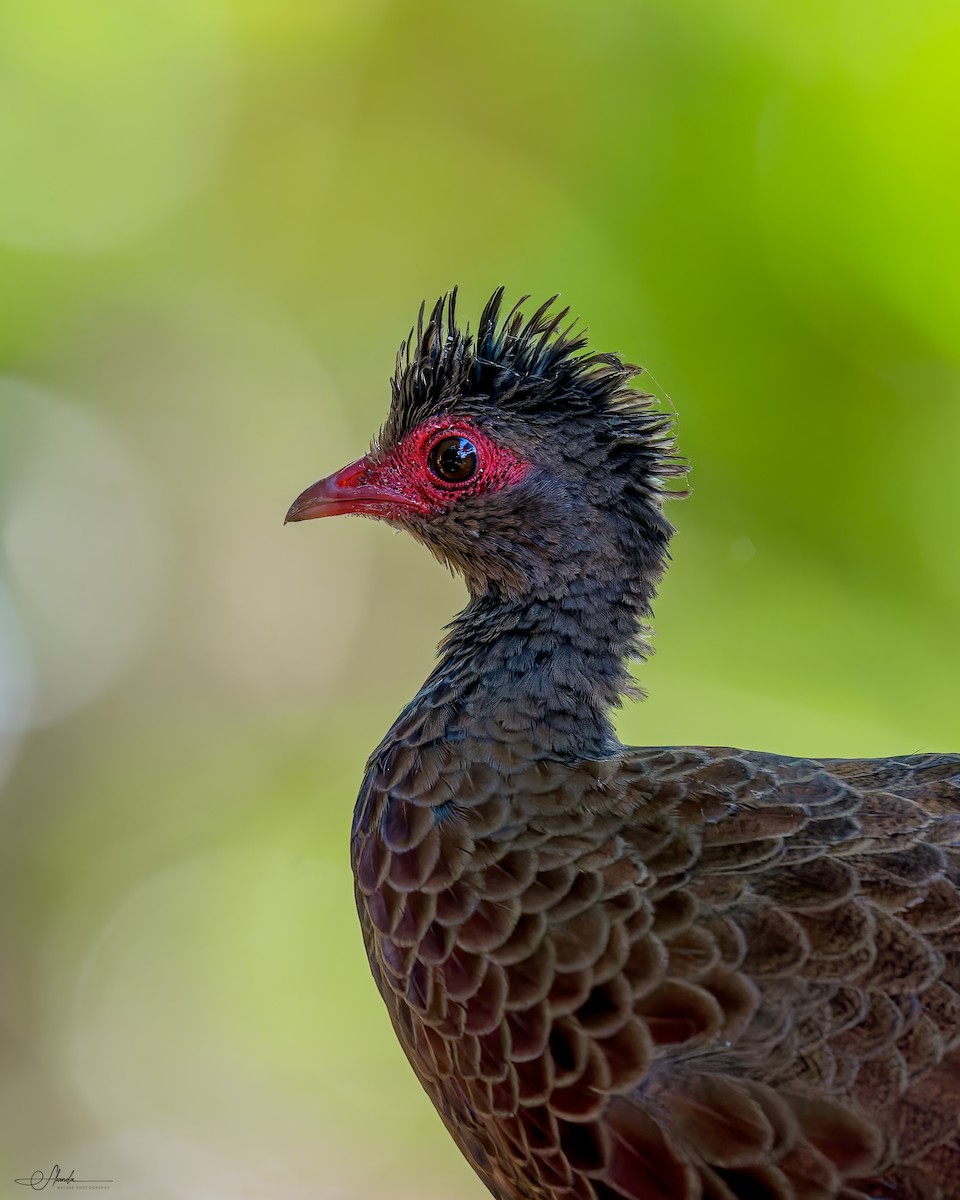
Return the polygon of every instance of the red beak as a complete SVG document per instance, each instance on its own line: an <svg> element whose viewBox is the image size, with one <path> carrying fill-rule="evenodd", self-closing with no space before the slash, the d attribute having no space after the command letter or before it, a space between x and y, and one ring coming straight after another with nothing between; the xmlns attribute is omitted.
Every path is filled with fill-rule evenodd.
<svg viewBox="0 0 960 1200"><path fill-rule="evenodd" d="M294 502L286 514L284 523L295 522L343 514L362 513L389 518L399 508L423 508L416 500L376 481L372 464L368 458L362 458L308 487Z"/></svg>

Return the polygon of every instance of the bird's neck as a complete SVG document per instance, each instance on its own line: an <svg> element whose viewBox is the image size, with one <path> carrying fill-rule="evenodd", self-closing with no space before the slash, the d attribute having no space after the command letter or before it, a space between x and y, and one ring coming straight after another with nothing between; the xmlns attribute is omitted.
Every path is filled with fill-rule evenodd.
<svg viewBox="0 0 960 1200"><path fill-rule="evenodd" d="M478 732L497 740L529 744L534 752L557 757L603 757L620 746L609 715L631 683L627 662L643 653L643 619L648 616L660 568L622 579L584 572L567 582L557 595L542 594L508 599L484 597L474 598L452 623L437 666L416 701L430 704L439 691L452 718L451 731Z"/></svg>

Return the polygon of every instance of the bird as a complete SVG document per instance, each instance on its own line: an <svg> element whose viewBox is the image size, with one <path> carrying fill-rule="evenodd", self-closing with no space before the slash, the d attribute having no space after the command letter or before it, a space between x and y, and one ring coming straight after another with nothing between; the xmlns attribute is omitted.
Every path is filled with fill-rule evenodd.
<svg viewBox="0 0 960 1200"><path fill-rule="evenodd" d="M867 760L801 758L721 747L627 747L614 732L613 710L637 691L630 664L649 653L648 624L673 530L663 508L685 485L673 421L638 384L639 370L615 353L597 353L556 296L525 317L526 296L508 312L501 287L484 306L475 334L458 324L456 289L425 308L397 355L386 422L365 456L307 488L290 507L287 522L358 513L407 532L465 580L468 602L445 632L434 669L369 758L354 813L350 846L358 913L370 968L406 1057L456 1144L496 1200L947 1200L960 1196L960 755L931 753Z"/></svg>

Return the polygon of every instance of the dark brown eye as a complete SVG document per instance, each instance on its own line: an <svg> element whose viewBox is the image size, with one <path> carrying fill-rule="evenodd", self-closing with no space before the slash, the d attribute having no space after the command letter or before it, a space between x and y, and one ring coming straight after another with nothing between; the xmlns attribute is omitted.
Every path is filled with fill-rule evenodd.
<svg viewBox="0 0 960 1200"><path fill-rule="evenodd" d="M430 449L428 460L431 471L443 481L460 483L471 479L478 470L478 456L474 444L466 438L458 436L451 436L442 439Z"/></svg>

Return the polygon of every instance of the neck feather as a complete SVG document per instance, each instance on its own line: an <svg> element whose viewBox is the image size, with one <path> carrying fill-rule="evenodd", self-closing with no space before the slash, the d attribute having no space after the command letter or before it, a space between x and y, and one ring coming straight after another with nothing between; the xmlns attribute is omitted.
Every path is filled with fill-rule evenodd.
<svg viewBox="0 0 960 1200"><path fill-rule="evenodd" d="M624 578L586 571L567 581L556 595L541 593L510 598L475 596L452 624L441 648L440 661L413 704L435 704L438 691L444 696L443 705L453 718L451 725L467 733L479 727L496 740L526 742L537 752L559 757L603 757L620 747L609 715L632 685L628 662L645 654L644 620L648 615L663 561L658 556L656 565Z"/></svg>

